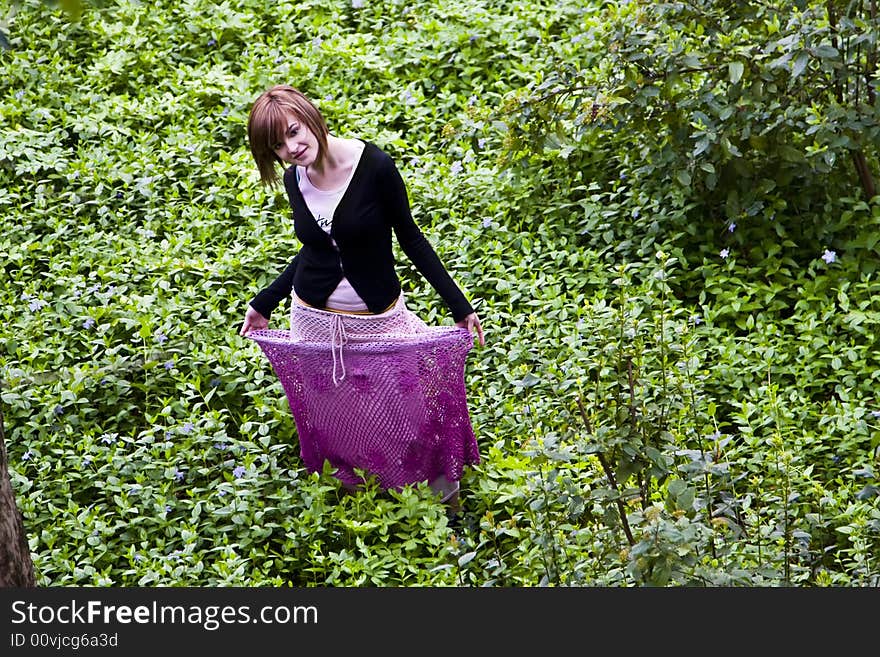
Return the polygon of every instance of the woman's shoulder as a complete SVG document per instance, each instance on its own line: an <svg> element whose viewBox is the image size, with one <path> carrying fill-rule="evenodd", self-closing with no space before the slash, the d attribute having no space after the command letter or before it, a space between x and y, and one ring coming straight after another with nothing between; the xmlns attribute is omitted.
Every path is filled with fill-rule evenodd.
<svg viewBox="0 0 880 657"><path fill-rule="evenodd" d="M379 146L374 142L364 139L359 139L364 145L363 156L376 160L388 157L387 153Z"/></svg>
<svg viewBox="0 0 880 657"><path fill-rule="evenodd" d="M396 165L392 156L382 148L373 142L366 140L362 140L365 146L361 157L364 158L370 167L378 171L387 171L390 169L396 169Z"/></svg>
<svg viewBox="0 0 880 657"><path fill-rule="evenodd" d="M283 185L292 203L295 198L301 197L300 184L300 176L298 173L296 165L291 165L286 167L283 174Z"/></svg>
<svg viewBox="0 0 880 657"><path fill-rule="evenodd" d="M299 177L297 174L297 166L292 164L284 169L283 180L285 187L298 183Z"/></svg>

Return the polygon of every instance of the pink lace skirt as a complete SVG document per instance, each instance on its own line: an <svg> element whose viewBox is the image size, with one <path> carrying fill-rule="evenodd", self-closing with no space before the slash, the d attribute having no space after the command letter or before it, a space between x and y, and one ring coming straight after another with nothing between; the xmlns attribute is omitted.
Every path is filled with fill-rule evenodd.
<svg viewBox="0 0 880 657"><path fill-rule="evenodd" d="M302 458L309 471L321 471L326 460L334 468L335 476L352 487L364 481L361 473L375 476L382 488L396 488L420 482L445 482L437 487L441 492L456 491L464 466L479 463L479 454L467 407L464 373L466 357L473 345L472 333L459 327L430 327L406 308L402 295L392 309L379 315L357 315L326 311L292 302L290 331L263 329L247 335L258 343L282 384L296 424Z"/></svg>

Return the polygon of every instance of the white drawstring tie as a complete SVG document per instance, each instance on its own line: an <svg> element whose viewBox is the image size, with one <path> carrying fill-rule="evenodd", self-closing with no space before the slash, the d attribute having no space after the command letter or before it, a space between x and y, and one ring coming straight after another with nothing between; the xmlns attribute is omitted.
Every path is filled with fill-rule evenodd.
<svg viewBox="0 0 880 657"><path fill-rule="evenodd" d="M332 376L335 387L345 378L345 369L343 359L343 347L347 342L347 337L343 320L343 316L339 314L334 314L331 321L331 348L333 359L333 367ZM342 372L341 376L337 381L337 350L338 352L338 362Z"/></svg>

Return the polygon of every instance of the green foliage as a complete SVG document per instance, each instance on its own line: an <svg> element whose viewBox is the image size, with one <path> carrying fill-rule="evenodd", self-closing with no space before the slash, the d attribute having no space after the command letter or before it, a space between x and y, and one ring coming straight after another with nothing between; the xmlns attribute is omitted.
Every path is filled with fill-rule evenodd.
<svg viewBox="0 0 880 657"><path fill-rule="evenodd" d="M42 585L162 586L877 586L880 542L880 405L876 397L878 197L866 196L864 172L877 171L876 16L851 3L617 3L373 1L107 2L55 3L26 0L0 16L0 201L3 272L0 372L11 472ZM370 138L394 155L406 178L416 218L482 316L488 341L467 359L468 396L483 462L464 473L461 527L450 528L444 507L425 485L346 495L329 472L306 474L283 390L256 346L237 334L247 300L282 269L296 246L282 192L262 190L244 138L248 104L266 85L291 82L318 100L335 134ZM430 323L452 323L437 295L401 256L400 270L409 307Z"/></svg>
<svg viewBox="0 0 880 657"><path fill-rule="evenodd" d="M849 2L733 3L720 0L703 0L688 3L640 2L602 3L602 9L584 13L577 42L554 44L553 66L529 88L509 94L499 125L513 154L524 157L536 147L557 153L601 185L598 197L605 206L623 202L645 239L652 235L648 222L659 222L666 234L675 232L678 244L698 259L728 247L757 264L768 249L781 247L801 265L826 248L841 247L853 236L851 223L837 221L842 197L854 196L859 188L867 201L877 193L874 179L878 171L877 37L880 20L870 4ZM583 230L593 229L589 215Z"/></svg>

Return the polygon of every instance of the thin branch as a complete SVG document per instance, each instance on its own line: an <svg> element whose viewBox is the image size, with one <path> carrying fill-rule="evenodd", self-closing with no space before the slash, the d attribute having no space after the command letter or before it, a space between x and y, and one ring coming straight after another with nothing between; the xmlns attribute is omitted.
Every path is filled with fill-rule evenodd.
<svg viewBox="0 0 880 657"><path fill-rule="evenodd" d="M630 545L634 545L635 541L628 523L625 507L622 502L620 490L613 471L607 459L603 453L599 450L597 456L611 487L617 494L617 498L616 503L621 520L624 532ZM577 402L580 414L587 430L588 434L592 434L592 427L583 404L582 398L578 396Z"/></svg>

